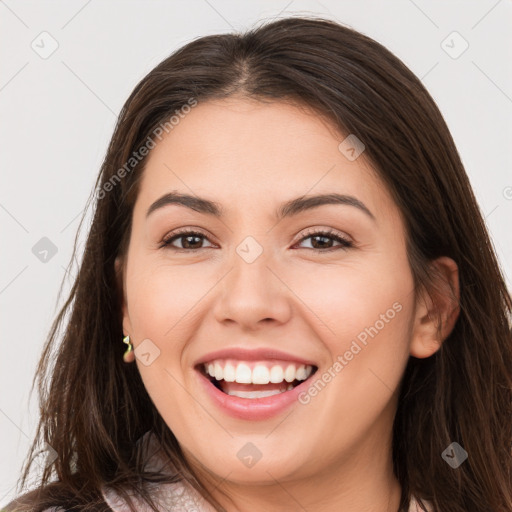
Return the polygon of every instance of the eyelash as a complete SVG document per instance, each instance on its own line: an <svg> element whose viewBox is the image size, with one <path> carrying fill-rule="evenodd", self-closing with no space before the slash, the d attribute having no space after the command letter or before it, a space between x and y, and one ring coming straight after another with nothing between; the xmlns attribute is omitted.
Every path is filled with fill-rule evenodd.
<svg viewBox="0 0 512 512"><path fill-rule="evenodd" d="M300 243L309 238L317 236L321 236L325 238L330 238L340 243L340 246L324 249L306 248L318 252L329 252L341 249L346 250L355 246L352 242L338 234L335 231L327 229L327 230L307 232L297 243ZM170 234L162 241L161 248L167 248L177 252L195 252L206 248L207 247L191 249L178 248L171 245L173 241L186 236L194 236L201 237L205 239L209 238L201 232L189 230L182 230L180 231L176 231Z"/></svg>

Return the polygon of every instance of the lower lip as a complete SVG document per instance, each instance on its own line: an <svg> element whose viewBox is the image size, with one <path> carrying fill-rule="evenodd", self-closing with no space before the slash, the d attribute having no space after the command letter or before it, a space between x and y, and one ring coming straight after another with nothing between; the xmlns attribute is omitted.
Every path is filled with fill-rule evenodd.
<svg viewBox="0 0 512 512"><path fill-rule="evenodd" d="M201 382L210 398L222 411L235 418L251 421L265 420L273 417L284 411L294 403L298 403L298 395L309 386L310 377L305 381L288 391L267 397L248 399L250 398L242 398L227 394L218 389L209 379L198 370L196 370L199 376Z"/></svg>

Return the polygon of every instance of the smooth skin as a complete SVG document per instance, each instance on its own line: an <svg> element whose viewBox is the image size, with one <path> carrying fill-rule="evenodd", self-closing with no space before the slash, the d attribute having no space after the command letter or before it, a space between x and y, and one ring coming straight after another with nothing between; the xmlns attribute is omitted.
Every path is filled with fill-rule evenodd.
<svg viewBox="0 0 512 512"><path fill-rule="evenodd" d="M266 103L240 97L199 103L150 153L134 209L130 242L126 260L116 260L124 292L123 327L136 347L148 338L161 352L150 365L135 362L152 401L180 443L188 460L227 511L251 512L265 510L291 512L302 508L317 512L397 511L401 488L392 471L391 446L398 387L409 357L427 358L436 352L453 328L458 315L459 287L457 265L445 256L433 262L441 272L443 293L435 301L423 292L416 302L412 274L407 260L404 224L398 209L380 178L364 159L364 153L352 162L337 148L345 136L310 109L281 101ZM260 348L271 347L316 361L319 376L349 349L356 336L372 325L397 302L403 307L307 405L295 403L283 413L266 420L249 422L229 416L216 407L204 391L193 363L205 354L226 347ZM277 222L275 213L282 202L301 196L334 193L354 195L373 213L375 220L352 205L323 205ZM146 215L149 206L164 194L174 191L214 200L227 211L220 219L173 203ZM235 249L250 235L264 250L254 262L248 264ZM263 455L251 469L243 464L236 453L250 441ZM203 233L203 239L176 238L169 247L161 243L181 227ZM335 240L304 236L328 229L354 243L346 249ZM437 333L434 311L441 313L441 337Z"/></svg>

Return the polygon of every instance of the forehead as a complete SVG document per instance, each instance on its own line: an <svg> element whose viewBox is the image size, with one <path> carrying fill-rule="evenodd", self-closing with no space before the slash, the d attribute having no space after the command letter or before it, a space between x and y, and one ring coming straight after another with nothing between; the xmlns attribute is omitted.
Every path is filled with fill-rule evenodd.
<svg viewBox="0 0 512 512"><path fill-rule="evenodd" d="M393 202L379 177L362 155L351 162L338 147L347 136L311 109L282 102L263 103L253 100L230 98L200 103L181 118L179 122L151 151L146 164L135 209L147 208L149 204L166 192L175 191L209 197L224 205L227 211L266 209L274 211L276 203L305 194L335 193L352 194L365 203L377 217L379 211L389 211L393 206Z"/></svg>

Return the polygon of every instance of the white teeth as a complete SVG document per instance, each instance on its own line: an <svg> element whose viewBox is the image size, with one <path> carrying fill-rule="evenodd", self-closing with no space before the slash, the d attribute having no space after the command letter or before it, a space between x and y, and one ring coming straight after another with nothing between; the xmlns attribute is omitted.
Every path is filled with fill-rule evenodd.
<svg viewBox="0 0 512 512"><path fill-rule="evenodd" d="M252 371L252 384L268 384L270 379L270 373L268 368L262 365L256 365Z"/></svg>
<svg viewBox="0 0 512 512"><path fill-rule="evenodd" d="M275 395L283 392L278 390L260 391L232 391L228 391L228 395L236 396L242 398L261 398Z"/></svg>
<svg viewBox="0 0 512 512"><path fill-rule="evenodd" d="M227 363L224 368L224 380L227 382L234 382L236 377L236 373L235 368L232 364Z"/></svg>
<svg viewBox="0 0 512 512"><path fill-rule="evenodd" d="M304 380L307 378L307 374L306 369L304 365L301 365L296 371L296 378L299 380Z"/></svg>
<svg viewBox="0 0 512 512"><path fill-rule="evenodd" d="M270 373L270 382L275 383L281 383L284 379L284 372L282 367L278 365L276 365L271 368Z"/></svg>
<svg viewBox="0 0 512 512"><path fill-rule="evenodd" d="M296 380L300 381L304 381L311 375L313 368L311 365L304 365L292 363L284 365L282 364L275 364L270 366L267 362L260 362L253 364L252 370L249 362L241 362L233 364L225 360L218 360L209 362L204 364L204 369L206 373L218 381L223 380L227 382L235 382L245 384L258 384L262 385L270 383L279 383L284 382L291 383Z"/></svg>
<svg viewBox="0 0 512 512"><path fill-rule="evenodd" d="M247 365L243 363L239 363L237 367L236 368L235 378L235 382L240 383L244 383L248 384L252 383L252 375L251 368Z"/></svg>
<svg viewBox="0 0 512 512"><path fill-rule="evenodd" d="M289 390L293 389L293 385L289 383L285 389L278 390L258 391L251 391L235 390L231 390L227 391L228 395L244 398L252 399L257 398L262 398L271 396L282 393Z"/></svg>
<svg viewBox="0 0 512 512"><path fill-rule="evenodd" d="M284 373L284 379L289 383L294 381L296 377L296 372L295 365L291 364L292 365L288 365Z"/></svg>
<svg viewBox="0 0 512 512"><path fill-rule="evenodd" d="M219 363L217 361L214 365L215 379L218 380L222 380L223 378L223 369Z"/></svg>

